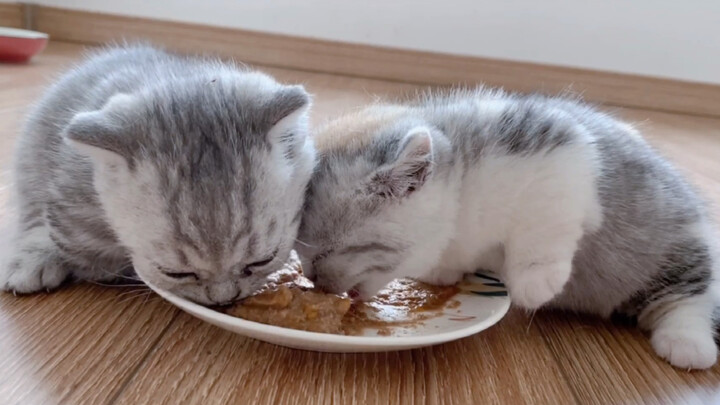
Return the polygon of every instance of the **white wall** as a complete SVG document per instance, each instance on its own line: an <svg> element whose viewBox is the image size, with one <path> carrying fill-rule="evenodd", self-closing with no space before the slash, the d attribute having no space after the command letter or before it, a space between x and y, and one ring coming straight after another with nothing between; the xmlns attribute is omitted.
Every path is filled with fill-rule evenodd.
<svg viewBox="0 0 720 405"><path fill-rule="evenodd" d="M720 1L716 0L447 0L141 0L108 1L104 0L37 0L39 4L62 7L198 23L351 42L421 50L632 73L720 84Z"/></svg>

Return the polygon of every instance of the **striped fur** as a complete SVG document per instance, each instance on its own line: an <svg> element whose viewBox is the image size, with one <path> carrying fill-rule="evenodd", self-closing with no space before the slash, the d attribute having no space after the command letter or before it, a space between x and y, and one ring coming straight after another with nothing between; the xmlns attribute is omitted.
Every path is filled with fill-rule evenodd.
<svg viewBox="0 0 720 405"><path fill-rule="evenodd" d="M281 85L268 76L213 59L176 56L148 46L127 46L100 51L60 79L46 94L29 117L17 149L14 176L18 214L14 244L0 273L0 288L25 293L56 287L68 277L92 280L113 279L134 271L144 280L204 304L224 303L251 293L272 269L280 266L290 253L298 226L297 216L314 163L314 148L307 136L307 116L311 100L302 87Z"/></svg>
<svg viewBox="0 0 720 405"><path fill-rule="evenodd" d="M414 277L437 283L451 283L481 267L502 273L515 304L530 309L548 306L609 316L613 314L636 317L642 327L650 331L654 350L678 367L707 368L716 362L717 349L713 341L712 312L718 301L716 237L702 201L679 173L650 147L632 127L577 100L479 89L427 95L402 105L375 105L330 123L316 135L320 159L309 189L299 237L307 271L314 272L320 285L334 292L355 288L367 298L395 277ZM348 250L361 253L342 254Z"/></svg>

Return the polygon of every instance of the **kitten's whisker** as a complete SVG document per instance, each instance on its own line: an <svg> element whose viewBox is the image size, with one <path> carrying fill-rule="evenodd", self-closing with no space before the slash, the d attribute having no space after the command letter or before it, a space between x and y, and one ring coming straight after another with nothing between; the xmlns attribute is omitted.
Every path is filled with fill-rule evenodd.
<svg viewBox="0 0 720 405"><path fill-rule="evenodd" d="M295 241L304 246L309 247L316 248L317 246L309 244L297 238L296 237Z"/></svg>
<svg viewBox="0 0 720 405"><path fill-rule="evenodd" d="M108 284L90 280L85 280L88 282L95 285L106 287L116 288L131 287L141 287L146 285L144 283L136 284Z"/></svg>
<svg viewBox="0 0 720 405"><path fill-rule="evenodd" d="M149 301L150 297L152 297L152 294L146 294L145 298L143 302L143 306L147 305L147 304Z"/></svg>
<svg viewBox="0 0 720 405"><path fill-rule="evenodd" d="M535 310L534 309L531 313L531 316L528 324L526 329L526 333L529 333L529 330L531 326L532 322L537 311Z"/></svg>
<svg viewBox="0 0 720 405"><path fill-rule="evenodd" d="M143 297L144 296L149 296L153 293L152 290L147 290L149 291L144 291L139 293L139 294L129 296L118 302L118 304L126 302Z"/></svg>
<svg viewBox="0 0 720 405"><path fill-rule="evenodd" d="M143 291L133 291L126 293L117 295L115 298L116 300L119 298L124 298L124 299L128 298L132 298L138 296L144 295L147 292ZM123 302L125 301L121 300L117 302Z"/></svg>
<svg viewBox="0 0 720 405"><path fill-rule="evenodd" d="M157 296L152 297L148 296L149 297L145 299L147 300L144 304L144 305L153 303L163 299L161 297L156 295Z"/></svg>
<svg viewBox="0 0 720 405"><path fill-rule="evenodd" d="M105 269L102 269L102 272L116 278L120 278L129 280L134 281L142 281L137 277L127 276L121 273L113 273Z"/></svg>
<svg viewBox="0 0 720 405"><path fill-rule="evenodd" d="M144 292L152 291L149 289L135 289L128 291L118 294L117 297L122 297L122 296L134 293L141 292L146 293Z"/></svg>
<svg viewBox="0 0 720 405"><path fill-rule="evenodd" d="M119 275L118 277L126 280L135 281L143 281L138 277L134 277L122 275Z"/></svg>
<svg viewBox="0 0 720 405"><path fill-rule="evenodd" d="M122 295L126 295L129 293L127 292L126 292L122 294L111 294L107 297L104 297L104 299L98 303L102 304L113 303L117 303L117 301ZM139 291L137 290L133 290L134 292Z"/></svg>
<svg viewBox="0 0 720 405"><path fill-rule="evenodd" d="M128 297L122 300L117 302L118 305L126 303L140 297L141 296L130 296L132 297Z"/></svg>

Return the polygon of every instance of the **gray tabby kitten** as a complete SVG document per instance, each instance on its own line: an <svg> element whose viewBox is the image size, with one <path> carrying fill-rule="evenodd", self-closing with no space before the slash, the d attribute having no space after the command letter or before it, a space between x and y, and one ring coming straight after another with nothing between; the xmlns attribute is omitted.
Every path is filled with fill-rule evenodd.
<svg viewBox="0 0 720 405"><path fill-rule="evenodd" d="M331 122L314 137L320 159L310 185L298 241L306 272L314 274L319 285L335 293L356 289L362 297L369 297L394 278L413 277L432 283L449 284L459 281L464 274L482 267L499 272L507 284L514 303L530 310L546 306L605 315L621 314L638 319L640 326L650 331L653 349L676 367L705 369L716 363L717 349L713 339L713 310L718 304L718 256L716 240L705 208L693 189L669 163L658 155L630 126L575 100L534 95L524 96L480 89L430 96L409 105L375 105Z"/></svg>
<svg viewBox="0 0 720 405"><path fill-rule="evenodd" d="M297 232L305 189L314 164L314 147L307 136L309 97L301 86L283 86L268 76L214 60L176 56L147 46L129 46L101 51L70 72L49 90L30 115L16 151L14 178L18 212L17 228L6 264L0 268L0 289L24 294L57 287L69 277L87 280L111 280L134 271L143 280L203 304L224 304L249 294L288 258Z"/></svg>

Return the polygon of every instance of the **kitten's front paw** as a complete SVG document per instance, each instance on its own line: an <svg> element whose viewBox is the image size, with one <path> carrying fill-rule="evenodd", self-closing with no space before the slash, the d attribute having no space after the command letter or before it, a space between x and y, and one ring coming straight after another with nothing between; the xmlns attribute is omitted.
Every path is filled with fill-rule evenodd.
<svg viewBox="0 0 720 405"><path fill-rule="evenodd" d="M69 274L65 266L58 260L52 260L55 258L43 258L32 256L26 256L24 257L17 257L10 261L5 269L0 269L0 288L4 291L23 294L32 293L56 288L62 284L67 278Z"/></svg>
<svg viewBox="0 0 720 405"><path fill-rule="evenodd" d="M561 292L569 277L571 266L571 262L556 262L545 264L532 264L523 268L516 268L507 271L507 283L512 303L531 310L537 309L552 299Z"/></svg>
<svg viewBox="0 0 720 405"><path fill-rule="evenodd" d="M675 329L659 329L652 332L651 343L656 353L674 366L683 369L706 369L711 367L715 364L718 354L718 350L712 335L698 331Z"/></svg>

